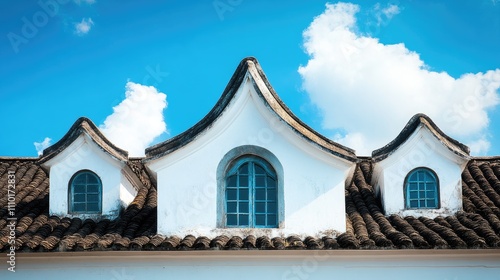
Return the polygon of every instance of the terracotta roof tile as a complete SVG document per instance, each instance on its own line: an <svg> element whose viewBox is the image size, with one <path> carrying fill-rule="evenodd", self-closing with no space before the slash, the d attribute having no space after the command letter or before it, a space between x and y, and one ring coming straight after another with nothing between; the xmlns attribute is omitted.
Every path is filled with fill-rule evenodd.
<svg viewBox="0 0 500 280"><path fill-rule="evenodd" d="M249 236L242 237L221 235L211 239L203 236L166 237L156 233L157 216L156 211L157 195L155 182L138 158L129 160L128 165L143 184L134 200L120 215L115 221L103 220L98 222L88 219L84 221L78 218L49 216L48 209L49 180L47 175L36 159L0 159L0 251L5 251L9 246L8 242L6 186L8 170L16 173L16 197L17 207L16 246L18 250L35 252L40 251L117 250L248 250L256 249L267 250L337 249L414 248L500 248L500 213L499 209L500 187L500 161L496 159L472 160L462 174L463 182L463 211L448 217L427 218L403 217L395 215L385 216L379 200L375 195L370 183L373 167L371 159L363 159L358 163L352 181L345 188L346 214L346 232L336 236L314 236L302 237L293 235L285 237Z"/></svg>

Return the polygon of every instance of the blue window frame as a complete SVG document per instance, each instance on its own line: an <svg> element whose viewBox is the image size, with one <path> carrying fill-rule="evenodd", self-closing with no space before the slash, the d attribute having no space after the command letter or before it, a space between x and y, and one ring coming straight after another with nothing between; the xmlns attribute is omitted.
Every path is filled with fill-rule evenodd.
<svg viewBox="0 0 500 280"><path fill-rule="evenodd" d="M438 181L437 177L435 173L429 169L425 168L417 168L410 172L406 178L405 183L405 191L406 209L435 209L439 208L439 190Z"/></svg>
<svg viewBox="0 0 500 280"><path fill-rule="evenodd" d="M277 180L276 173L270 164L261 158L256 156L244 156L234 161L225 178L225 197L226 227L237 227L274 228L278 226Z"/></svg>
<svg viewBox="0 0 500 280"><path fill-rule="evenodd" d="M102 209L102 184L100 178L94 173L88 170L82 170L75 174L70 181L69 190L69 213L101 213Z"/></svg>

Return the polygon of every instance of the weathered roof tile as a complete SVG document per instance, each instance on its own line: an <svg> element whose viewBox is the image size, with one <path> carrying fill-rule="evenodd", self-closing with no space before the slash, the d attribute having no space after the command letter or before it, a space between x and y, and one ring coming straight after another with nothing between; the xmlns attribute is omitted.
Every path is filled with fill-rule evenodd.
<svg viewBox="0 0 500 280"><path fill-rule="evenodd" d="M293 236L272 238L265 236L218 236L212 239L203 236L165 237L156 233L157 216L156 211L157 196L156 187L140 159L131 159L128 164L140 179L143 185L134 200L121 214L118 219L112 221L104 220L97 222L90 219L83 221L78 218L57 217L48 215L48 201L49 183L48 176L35 159L0 159L0 193L5 191L8 170L14 171L17 179L16 210L16 247L22 251L121 250L221 250L260 249L266 250L301 249L313 249L402 248L500 248L500 218L499 213L500 159L490 159L472 160L462 174L463 180L463 211L453 216L432 219L426 218L402 217L395 215L386 217L370 183L373 163L368 159L363 159L357 166L351 183L346 186L345 194L346 204L347 231L337 236L307 237ZM0 197L0 251L8 249L7 206L5 196Z"/></svg>

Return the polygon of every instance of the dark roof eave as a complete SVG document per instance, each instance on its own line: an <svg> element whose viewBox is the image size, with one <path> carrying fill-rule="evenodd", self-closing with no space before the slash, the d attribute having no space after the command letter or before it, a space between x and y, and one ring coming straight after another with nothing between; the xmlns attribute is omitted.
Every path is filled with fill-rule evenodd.
<svg viewBox="0 0 500 280"><path fill-rule="evenodd" d="M351 162L357 162L358 160L353 150L328 139L311 128L294 115L278 96L270 84L258 62L254 57L247 57L241 61L219 100L209 113L199 122L186 131L173 138L146 149L146 157L145 162L160 158L184 146L192 141L201 133L213 124L222 114L234 96L243 81L247 72L252 76L254 85L259 95L265 102L266 106L297 133L323 150ZM264 82L264 88L262 89L255 80Z"/></svg>
<svg viewBox="0 0 500 280"><path fill-rule="evenodd" d="M75 141L82 133L86 133L99 148L112 157L119 161L124 162L128 161L128 152L119 148L109 141L100 131L91 120L85 117L80 117L72 126L64 136L57 142L44 150L42 155L39 160L39 163L42 164L55 157Z"/></svg>
<svg viewBox="0 0 500 280"><path fill-rule="evenodd" d="M386 158L396 150L404 143L405 143L420 125L427 127L432 134L445 146L454 154L465 159L470 159L470 148L447 135L425 114L420 113L413 116L396 138L383 147L373 151L372 154L372 159L376 162L380 161Z"/></svg>

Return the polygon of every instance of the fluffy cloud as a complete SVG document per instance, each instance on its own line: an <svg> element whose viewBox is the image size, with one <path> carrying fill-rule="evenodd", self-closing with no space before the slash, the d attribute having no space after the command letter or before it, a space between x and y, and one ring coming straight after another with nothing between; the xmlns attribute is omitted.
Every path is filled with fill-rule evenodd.
<svg viewBox="0 0 500 280"><path fill-rule="evenodd" d="M77 35L82 36L88 33L91 29L94 24L94 23L91 18L86 18L88 19L83 18L81 22L77 23L75 23L75 32Z"/></svg>
<svg viewBox="0 0 500 280"><path fill-rule="evenodd" d="M144 156L144 150L153 142L155 138L166 132L166 125L163 115L163 111L167 105L165 94L157 91L157 89L151 86L146 86L131 82L126 83L125 99L119 104L113 108L113 113L106 118L104 122L100 127L101 130L108 139L119 147L128 151L130 156Z"/></svg>
<svg viewBox="0 0 500 280"><path fill-rule="evenodd" d="M35 142L33 143L37 152L38 156L41 156L43 154L43 150L50 146L51 142L52 139L47 137L41 142Z"/></svg>
<svg viewBox="0 0 500 280"><path fill-rule="evenodd" d="M376 38L366 35L359 34L355 16L359 10L359 6L347 3L337 4L327 4L324 13L315 18L308 28L303 32L305 50L310 57L308 63L298 69L303 81L303 87L307 92L311 100L320 110L323 116L322 126L326 129L332 129L338 132L334 137L336 141L353 148L361 155L366 155L386 144L398 134L409 119L415 114L421 112L429 115L444 132L470 145L473 154L483 154L487 152L489 145L487 129L489 124L488 111L499 103L498 92L500 85L500 69L492 70L482 73L467 73L456 79L445 72L433 72L421 59L419 54L406 48L404 44L384 45ZM388 19L399 12L399 8L393 5L385 8L375 5L375 13Z"/></svg>

